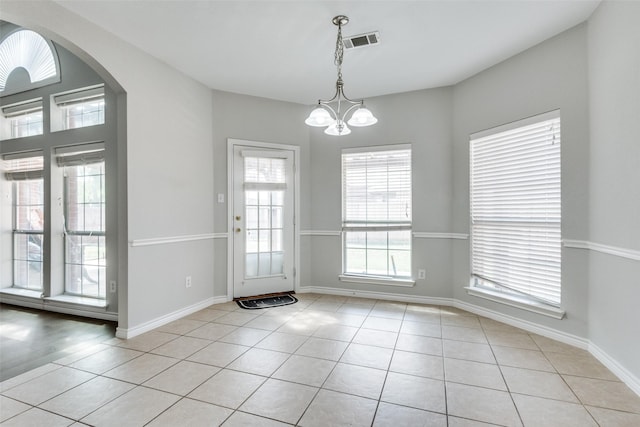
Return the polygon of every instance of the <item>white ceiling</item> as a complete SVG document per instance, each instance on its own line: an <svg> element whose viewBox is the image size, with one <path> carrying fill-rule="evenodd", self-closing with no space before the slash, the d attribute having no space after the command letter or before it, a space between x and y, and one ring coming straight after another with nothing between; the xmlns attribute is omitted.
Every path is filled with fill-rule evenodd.
<svg viewBox="0 0 640 427"><path fill-rule="evenodd" d="M56 0L61 5L174 67L211 88L311 105L320 97L332 97L337 73L333 61L337 28L330 21L335 15L344 14L350 18L350 23L342 29L345 36L379 30L381 43L371 47L346 51L343 68L346 95L353 99L451 85L471 76L586 20L601 0L532 0L330 1L308 0L285 1L141 0Z"/></svg>

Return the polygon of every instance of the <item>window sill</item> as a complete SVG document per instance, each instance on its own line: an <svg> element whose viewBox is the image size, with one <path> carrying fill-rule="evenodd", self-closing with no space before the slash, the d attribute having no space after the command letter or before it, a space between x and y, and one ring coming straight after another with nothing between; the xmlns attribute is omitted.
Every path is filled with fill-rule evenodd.
<svg viewBox="0 0 640 427"><path fill-rule="evenodd" d="M100 299L76 296L72 295L59 295L53 297L45 298L49 301L67 303L85 306L99 308L107 308L107 301Z"/></svg>
<svg viewBox="0 0 640 427"><path fill-rule="evenodd" d="M0 293L10 295L38 299L42 299L42 291L39 291L21 288L10 287L0 289Z"/></svg>
<svg viewBox="0 0 640 427"><path fill-rule="evenodd" d="M525 310L550 317L561 320L565 315L565 311L557 307L528 298L525 296L511 294L487 289L479 287L470 286L465 288L468 294L474 296Z"/></svg>
<svg viewBox="0 0 640 427"><path fill-rule="evenodd" d="M380 285L386 286L403 287L415 287L415 281L410 279L396 279L380 277L350 275L344 275L339 275L339 280L343 282L358 283Z"/></svg>
<svg viewBox="0 0 640 427"><path fill-rule="evenodd" d="M11 296L24 297L30 299L35 299L47 303L63 303L86 307L88 308L105 309L107 308L107 301L99 299L76 296L68 295L59 295L51 297L43 297L41 291L40 291L11 287L0 289L0 294Z"/></svg>

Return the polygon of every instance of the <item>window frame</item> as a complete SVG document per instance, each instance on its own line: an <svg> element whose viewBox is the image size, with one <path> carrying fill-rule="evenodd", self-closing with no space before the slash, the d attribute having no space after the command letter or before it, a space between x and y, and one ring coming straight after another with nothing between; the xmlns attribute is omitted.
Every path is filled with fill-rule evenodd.
<svg viewBox="0 0 640 427"><path fill-rule="evenodd" d="M343 149L341 153L341 196L342 210L341 229L342 265L339 280L345 282L412 287L416 284L413 275L413 236L412 231L413 227L412 214L413 203L412 198L412 144L401 144L347 148ZM409 219L405 221L388 220L376 222L377 221L356 220L348 217L347 209L346 178L346 169L345 160L348 155L359 154L390 152L395 151L408 151L409 155L409 194L408 198L409 208ZM347 244L347 233L354 232L382 232L405 231L409 236L407 240L408 249L403 251L408 252L408 275L354 273L348 271ZM388 239L385 247L387 262L386 272L389 273L389 252L394 249L390 247Z"/></svg>
<svg viewBox="0 0 640 427"><path fill-rule="evenodd" d="M63 214L65 219L63 247L64 285L64 294L68 295L105 300L108 293L106 275L107 268L106 253L107 249L106 238L107 234L106 211L107 200L105 184L106 184L107 165L103 143L91 143L66 147L60 147L55 150L57 163L63 170ZM68 168L84 167L101 164L101 173L93 176L100 176L100 190L101 200L92 204L85 201L80 205L93 204L101 205L100 218L101 230L87 230L84 224L81 230L69 228L69 208L72 203L70 199ZM83 255L80 263L70 261L69 252L71 245L70 240L74 238L98 238L98 264L85 264ZM84 280L88 274L85 266L98 267L97 293L84 293ZM80 266L81 272L79 293L71 290L69 269L72 265ZM81 253L84 254L84 244L81 243ZM101 253L104 264L100 265Z"/></svg>
<svg viewBox="0 0 640 427"><path fill-rule="evenodd" d="M470 157L469 174L470 226L470 285L466 289L470 294L558 318L563 318L565 312L561 309L562 271L561 196L561 119L559 110L555 110L470 135L469 153ZM488 167L474 159L476 144L497 143L498 138L508 144L522 143L524 148L512 146L494 149L491 168L503 172L502 176L483 174L482 170L476 172L476 167ZM530 186L545 193L544 202L533 202L525 197L533 197L531 190L522 193L525 199L515 204L520 213L502 199L498 192L521 191L513 181L514 177L526 180ZM543 138L551 138L551 144L556 146L540 155L533 161L527 158L537 149L542 152L535 143L516 135L517 131L530 135L535 127L553 126ZM515 283L530 273L509 273L497 268L491 273L489 266L493 261L498 266L508 264L515 270L521 266L528 266L535 273L548 271L552 276L539 286L535 283L544 276L533 277L528 290L523 282ZM521 261L508 255L517 245L508 234L501 240L495 240L496 229L511 232L507 228L520 230L526 243L522 245L527 253ZM545 175L535 183L525 176L528 167L545 168ZM514 160L526 162L517 172L507 172L504 168L513 165ZM527 261L542 253L546 255L544 263L536 267L532 262ZM544 235L544 240L537 249L531 244L538 235ZM491 242L503 245L500 250L492 248L486 239L491 237L495 237ZM531 215L532 207L544 209L545 215ZM474 186L474 179L484 179L482 187ZM482 257L476 250L485 250L490 255ZM550 297L546 298L542 292L553 292ZM494 164L500 156L507 159ZM505 283L511 277L515 282ZM549 139L538 139L546 143ZM513 199L509 198L507 202L512 203ZM481 192L479 197L474 192Z"/></svg>

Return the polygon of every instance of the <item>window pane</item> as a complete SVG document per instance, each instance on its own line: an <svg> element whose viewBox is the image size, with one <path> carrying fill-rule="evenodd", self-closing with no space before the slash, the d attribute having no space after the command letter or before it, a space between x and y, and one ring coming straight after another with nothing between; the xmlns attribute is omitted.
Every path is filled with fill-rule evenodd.
<svg viewBox="0 0 640 427"><path fill-rule="evenodd" d="M374 275L380 275L384 276L391 275L391 273L388 269L387 249L367 249L367 274Z"/></svg>
<svg viewBox="0 0 640 427"><path fill-rule="evenodd" d="M10 119L11 133L11 138L19 138L43 134L43 117L42 110L37 111L18 116L14 118Z"/></svg>
<svg viewBox="0 0 640 427"><path fill-rule="evenodd" d="M246 230L246 245L245 249L246 253L254 253L258 252L258 231L256 230Z"/></svg>
<svg viewBox="0 0 640 427"><path fill-rule="evenodd" d="M271 250L274 251L282 251L283 249L283 230L279 229L281 230L272 230L272 243Z"/></svg>
<svg viewBox="0 0 640 427"><path fill-rule="evenodd" d="M249 278L258 276L258 253L246 253L245 272L245 276Z"/></svg>
<svg viewBox="0 0 640 427"><path fill-rule="evenodd" d="M260 230L259 233L259 252L263 253L272 251L271 250L270 235L271 234L269 230Z"/></svg>
<svg viewBox="0 0 640 427"><path fill-rule="evenodd" d="M269 252L265 253L260 253L259 255L259 259L258 276L266 276L271 274L271 254L272 253Z"/></svg>
<svg viewBox="0 0 640 427"><path fill-rule="evenodd" d="M258 208L255 206L247 206L246 209L246 227L249 229L254 229L258 228Z"/></svg>
<svg viewBox="0 0 640 427"><path fill-rule="evenodd" d="M262 207L262 205L259 209L259 228L263 229L267 229L270 228L271 223L270 216L270 208L268 207Z"/></svg>
<svg viewBox="0 0 640 427"><path fill-rule="evenodd" d="M391 270L391 275L396 276L403 276L407 277L411 276L411 252L407 250L389 250L389 258L388 262Z"/></svg>
<svg viewBox="0 0 640 427"><path fill-rule="evenodd" d="M269 191L260 191L259 194L259 204L263 206L272 204L271 203L271 192Z"/></svg>
<svg viewBox="0 0 640 427"><path fill-rule="evenodd" d="M245 203L248 205L257 205L258 203L258 192L256 191L245 191Z"/></svg>
<svg viewBox="0 0 640 427"><path fill-rule="evenodd" d="M274 228L283 228L283 222L282 211L283 213L282 207L273 207L271 208L272 216L272 220L271 227Z"/></svg>
<svg viewBox="0 0 640 427"><path fill-rule="evenodd" d="M388 234L389 244L388 242L389 249L398 249L407 251L411 251L411 231L405 230L400 231L390 231Z"/></svg>
<svg viewBox="0 0 640 427"><path fill-rule="evenodd" d="M348 248L366 248L366 244L367 240L366 241L367 232L347 232L345 234L346 244Z"/></svg>
<svg viewBox="0 0 640 427"><path fill-rule="evenodd" d="M353 274L367 274L366 265L366 249L353 249L347 248L345 255L345 272Z"/></svg>
<svg viewBox="0 0 640 427"><path fill-rule="evenodd" d="M284 192L282 191L272 191L272 205L277 206L283 206L284 204Z"/></svg>
<svg viewBox="0 0 640 427"><path fill-rule="evenodd" d="M71 129L104 124L104 116L105 104L104 99L97 99L78 103L65 106L61 106L63 129Z"/></svg>
<svg viewBox="0 0 640 427"><path fill-rule="evenodd" d="M283 274L284 268L284 256L283 252L274 252L270 255L272 255L271 264L271 273L272 275Z"/></svg>

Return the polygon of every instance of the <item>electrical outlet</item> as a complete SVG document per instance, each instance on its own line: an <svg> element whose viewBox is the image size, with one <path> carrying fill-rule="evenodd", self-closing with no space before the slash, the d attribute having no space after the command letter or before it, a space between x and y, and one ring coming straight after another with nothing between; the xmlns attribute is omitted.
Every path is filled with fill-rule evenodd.
<svg viewBox="0 0 640 427"><path fill-rule="evenodd" d="M190 288L192 284L191 276L186 276L185 281L185 286L186 288Z"/></svg>
<svg viewBox="0 0 640 427"><path fill-rule="evenodd" d="M117 289L116 282L115 280L111 280L109 283L110 287L110 291L111 293L115 293Z"/></svg>
<svg viewBox="0 0 640 427"><path fill-rule="evenodd" d="M419 269L418 272L418 279L425 279L426 277L426 270L424 269Z"/></svg>

